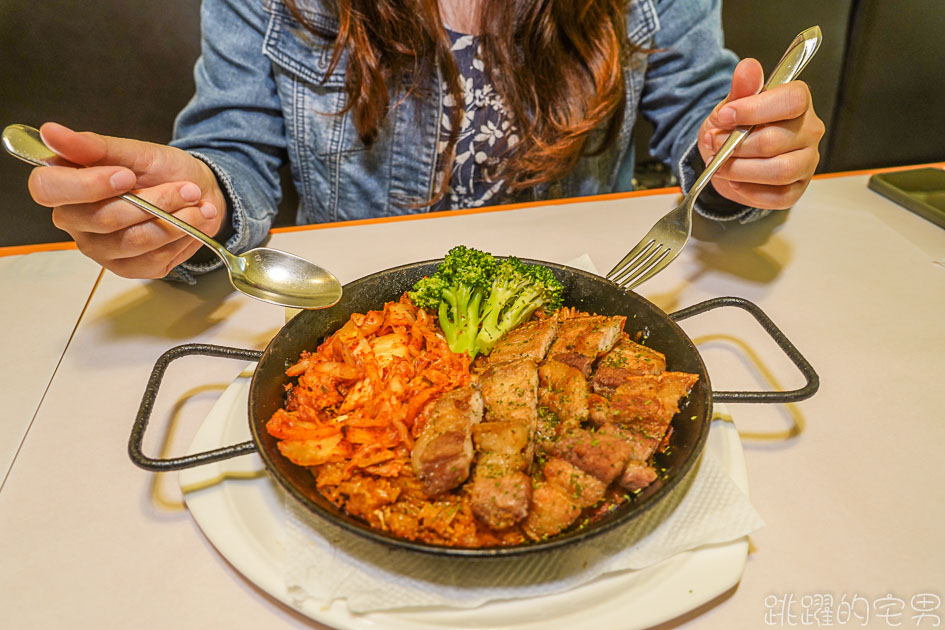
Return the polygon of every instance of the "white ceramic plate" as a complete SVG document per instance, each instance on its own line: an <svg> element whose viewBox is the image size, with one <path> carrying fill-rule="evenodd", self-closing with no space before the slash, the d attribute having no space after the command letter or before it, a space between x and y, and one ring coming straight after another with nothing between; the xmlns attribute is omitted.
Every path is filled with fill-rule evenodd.
<svg viewBox="0 0 945 630"><path fill-rule="evenodd" d="M181 471L179 479L188 508L210 542L243 575L268 594L314 620L340 630L396 630L482 628L517 630L571 630L575 628L646 628L680 616L727 591L740 580L748 553L748 537L683 553L643 570L608 576L558 595L489 603L474 609L431 608L359 614L350 613L342 600L325 607L308 600L300 606L290 597L284 580L282 538L285 520L283 491L269 478L259 457L255 454ZM200 452L250 439L246 410L250 378L242 375L221 396L196 434L190 452ZM730 422L715 421L705 446L747 495L747 472L737 431Z"/></svg>

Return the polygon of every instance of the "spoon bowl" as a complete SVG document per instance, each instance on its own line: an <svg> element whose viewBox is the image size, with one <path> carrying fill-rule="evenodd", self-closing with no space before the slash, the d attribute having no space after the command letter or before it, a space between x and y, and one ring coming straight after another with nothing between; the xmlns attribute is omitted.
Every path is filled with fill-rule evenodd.
<svg viewBox="0 0 945 630"><path fill-rule="evenodd" d="M332 306L338 302L342 295L341 285L335 276L300 257L275 249L262 247L252 249L236 257L239 269L230 267L230 282L237 290L263 301L297 309L318 309Z"/></svg>
<svg viewBox="0 0 945 630"><path fill-rule="evenodd" d="M319 309L334 306L342 297L342 287L337 278L326 270L296 255L270 248L256 248L239 255L232 254L224 246L201 231L134 194L126 193L118 197L153 215L168 222L213 250L222 261L227 269L232 286L242 293L269 303L297 309ZM3 147L13 156L35 166L63 166L83 168L61 158L44 143L37 129L26 125L15 124L6 127L2 134Z"/></svg>

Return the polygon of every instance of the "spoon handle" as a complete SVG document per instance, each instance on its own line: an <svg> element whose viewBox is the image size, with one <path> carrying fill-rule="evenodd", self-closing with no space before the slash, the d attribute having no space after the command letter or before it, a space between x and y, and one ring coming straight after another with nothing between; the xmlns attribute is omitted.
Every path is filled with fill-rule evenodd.
<svg viewBox="0 0 945 630"><path fill-rule="evenodd" d="M118 197L128 202L142 210L168 222L213 250L226 264L239 266L238 258L234 256L221 244L217 241L198 229L136 195L131 193L126 193Z"/></svg>

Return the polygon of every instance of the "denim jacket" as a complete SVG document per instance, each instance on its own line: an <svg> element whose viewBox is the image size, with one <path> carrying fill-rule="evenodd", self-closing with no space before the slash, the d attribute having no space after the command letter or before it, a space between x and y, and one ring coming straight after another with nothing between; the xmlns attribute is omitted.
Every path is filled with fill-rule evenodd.
<svg viewBox="0 0 945 630"><path fill-rule="evenodd" d="M196 94L176 119L173 144L206 162L215 173L227 198L233 231L226 245L233 251L242 252L264 241L275 217L281 196L279 169L287 160L299 198L298 223L331 222L414 213L410 203L430 198L436 179L436 147L444 96L435 80L426 99L393 94L393 106L372 147L363 145L348 114L334 115L345 106L344 76L346 57L329 73L332 37L339 25L325 0L301 0L298 7L327 38L317 37L300 25L280 0L202 0L202 52L195 68ZM638 115L653 124L650 153L673 168L686 191L703 165L695 144L698 128L715 105L727 95L736 56L723 47L719 0L633 0L627 15L627 32L631 43L657 52L631 54L625 69L627 103L617 142L601 154L581 158L574 170L561 180L532 190L529 198L537 200L631 190L634 161L632 134ZM726 200L705 190L696 210L711 218L749 220L763 213ZM218 262L187 262L176 270L180 278L193 283L193 275L220 266Z"/></svg>

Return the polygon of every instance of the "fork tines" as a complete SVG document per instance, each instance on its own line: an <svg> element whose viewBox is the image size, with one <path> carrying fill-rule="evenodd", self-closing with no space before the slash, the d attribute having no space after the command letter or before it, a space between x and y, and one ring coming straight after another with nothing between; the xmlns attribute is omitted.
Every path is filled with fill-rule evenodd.
<svg viewBox="0 0 945 630"><path fill-rule="evenodd" d="M656 243L656 239L643 240L632 250L605 276L624 289L632 289L659 271L662 267L661 263L671 253L672 249L662 243Z"/></svg>

